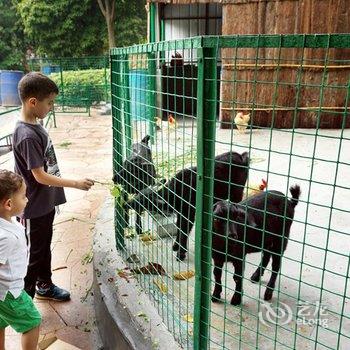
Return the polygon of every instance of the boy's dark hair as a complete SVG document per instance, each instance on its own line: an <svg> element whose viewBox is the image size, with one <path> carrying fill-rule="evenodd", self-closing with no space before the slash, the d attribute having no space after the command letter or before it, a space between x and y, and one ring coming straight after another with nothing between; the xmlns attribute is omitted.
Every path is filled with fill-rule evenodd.
<svg viewBox="0 0 350 350"><path fill-rule="evenodd" d="M13 172L6 170L0 170L0 200L8 199L9 198L16 192L20 189L23 183L23 178L19 175Z"/></svg>
<svg viewBox="0 0 350 350"><path fill-rule="evenodd" d="M55 82L53 81L45 75L38 72L31 72L22 77L18 85L18 91L22 102L29 98L34 97L38 99L38 100L42 100L47 97L52 93L58 94L59 92L58 88Z"/></svg>

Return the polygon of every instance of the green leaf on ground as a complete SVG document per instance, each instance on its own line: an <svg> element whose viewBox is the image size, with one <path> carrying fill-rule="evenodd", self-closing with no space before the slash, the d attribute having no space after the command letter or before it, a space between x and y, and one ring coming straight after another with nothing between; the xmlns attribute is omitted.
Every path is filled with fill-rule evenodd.
<svg viewBox="0 0 350 350"><path fill-rule="evenodd" d="M69 147L72 143L68 141L64 141L66 142L62 142L61 144L57 145L62 148L68 148L68 145Z"/></svg>
<svg viewBox="0 0 350 350"><path fill-rule="evenodd" d="M90 251L84 254L81 261L82 265L85 265L91 263L93 259L93 253L92 248Z"/></svg>

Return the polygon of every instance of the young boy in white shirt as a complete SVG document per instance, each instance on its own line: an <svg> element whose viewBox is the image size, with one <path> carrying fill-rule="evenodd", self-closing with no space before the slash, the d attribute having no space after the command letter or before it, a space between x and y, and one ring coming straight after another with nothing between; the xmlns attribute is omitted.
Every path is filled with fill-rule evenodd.
<svg viewBox="0 0 350 350"><path fill-rule="evenodd" d="M37 348L39 333L39 328L41 321L41 316L33 302L31 297L24 291L24 277L26 276L29 256L28 238L26 236L24 227L13 218L21 214L27 204L26 187L25 183L20 175L14 173L6 170L0 170L0 350L5 350L5 328L9 326L22 335L21 341L23 350L36 350Z"/></svg>

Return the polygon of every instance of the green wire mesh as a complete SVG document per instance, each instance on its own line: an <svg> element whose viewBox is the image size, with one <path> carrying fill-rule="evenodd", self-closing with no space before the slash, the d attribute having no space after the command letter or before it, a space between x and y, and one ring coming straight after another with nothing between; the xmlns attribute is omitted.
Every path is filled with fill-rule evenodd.
<svg viewBox="0 0 350 350"><path fill-rule="evenodd" d="M91 105L110 102L110 70L109 57L105 56L98 56L96 57L64 58L47 59L49 58L37 58L29 60L29 66L32 71L39 71L49 76L58 85L60 93L56 99L55 112L89 112Z"/></svg>
<svg viewBox="0 0 350 350"><path fill-rule="evenodd" d="M348 107L350 88L350 34L338 35L260 35L221 37L200 37L141 45L111 50L111 78L113 125L113 161L115 174L122 170L125 160L133 155L132 146L148 134L156 173L154 189L163 187L162 179L169 180L183 168L198 167L189 173L197 179L195 204L182 202L196 213L195 226L189 236L187 258L180 263L172 250L176 228L176 212L170 215L151 214L151 206L145 205L142 217L142 235L137 235L135 228L135 213L129 209L130 219L125 216L127 205L139 192L131 194L120 188L116 200L115 226L117 247L154 304L166 325L184 349L350 349L349 255L350 241L348 228L350 191L350 157L346 150L350 140ZM266 282L272 272L269 264L260 284L252 284L248 278L260 263L261 253L247 254L245 261L242 302L240 306L231 306L230 301L235 289L232 264L223 266L223 291L221 303L212 303L210 299L214 283L211 253L214 156L228 151L248 152L250 159L249 174L244 192L245 196L258 191L263 179L267 181L267 190L278 190L287 195L290 185L299 184L302 191L273 297L269 303L263 300ZM143 179L141 165L138 172L125 178L131 185ZM180 183L176 196L181 199L189 187ZM236 118L239 112L250 115L249 121L240 123ZM182 280L175 278L180 271L187 277ZM262 236L266 231L264 218Z"/></svg>

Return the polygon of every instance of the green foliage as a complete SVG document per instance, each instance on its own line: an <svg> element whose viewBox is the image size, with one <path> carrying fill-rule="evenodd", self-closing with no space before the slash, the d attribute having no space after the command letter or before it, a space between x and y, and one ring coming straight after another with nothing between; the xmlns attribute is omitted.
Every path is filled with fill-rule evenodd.
<svg viewBox="0 0 350 350"><path fill-rule="evenodd" d="M28 48L33 48L33 52L38 56L47 57L76 57L98 55L108 52L108 43L106 23L96 0L0 0L0 69L13 69L30 70L26 63L25 55ZM125 46L146 41L147 25L145 6L146 0L117 0L116 5L116 18L115 29L117 46Z"/></svg>
<svg viewBox="0 0 350 350"><path fill-rule="evenodd" d="M161 177L170 178L174 176L178 171L186 167L193 166L193 164L196 164L197 158L197 150L191 147L188 151L186 151L182 154L178 154L177 156L173 157L163 152L161 154L157 153L154 158L156 166L156 171Z"/></svg>
<svg viewBox="0 0 350 350"><path fill-rule="evenodd" d="M21 23L15 7L12 2L12 0L0 0L0 69L17 70L15 69L23 70L25 63L25 52L29 44L26 39L23 32Z"/></svg>
<svg viewBox="0 0 350 350"><path fill-rule="evenodd" d="M126 200L128 195L120 184L114 184L110 187L110 191L111 195L115 198L115 203L119 205L119 206L123 208L125 204L125 200Z"/></svg>
<svg viewBox="0 0 350 350"><path fill-rule="evenodd" d="M123 46L129 46L135 44L142 43L146 42L147 32L147 14L145 8L146 0L131 0L127 1L123 0L121 1L117 1L116 6L116 13L117 17L116 26L116 42L118 47Z"/></svg>
<svg viewBox="0 0 350 350"><path fill-rule="evenodd" d="M52 73L50 77L59 87L61 93L59 98L63 96L65 100L75 101L78 105L81 98L87 98L91 103L94 102L106 101L109 94L106 95L106 88L109 88L109 82L105 80L105 69L92 69L89 70L63 71L63 80L64 84L62 87L60 73ZM106 73L107 79L109 76L109 69Z"/></svg>
<svg viewBox="0 0 350 350"><path fill-rule="evenodd" d="M0 0L0 69L12 69L29 70L26 61L25 55L28 48L32 48L35 55L43 57L75 57L99 55L108 51L108 43L106 23L100 10L96 0ZM116 18L115 29L117 46L125 46L146 41L147 25L145 6L147 0L117 0L116 5Z"/></svg>
<svg viewBox="0 0 350 350"><path fill-rule="evenodd" d="M82 70L95 69L103 69L109 66L109 56L91 56L85 57L71 58L73 57L65 58L38 58L30 59L28 63L31 69L31 70L38 71L43 70L44 67L51 66L51 72L66 71Z"/></svg>
<svg viewBox="0 0 350 350"><path fill-rule="evenodd" d="M35 42L36 53L41 56L58 57L93 55L99 54L106 50L106 31L103 18L100 12L96 1L86 0L19 0L17 7L23 21L25 33Z"/></svg>
<svg viewBox="0 0 350 350"><path fill-rule="evenodd" d="M94 84L92 85L104 84L104 69L90 69L89 70L63 71L63 79L65 86L69 85L73 85L75 84L79 85ZM49 76L53 80L60 85L60 73L54 73ZM109 72L108 70L107 74L108 76Z"/></svg>

